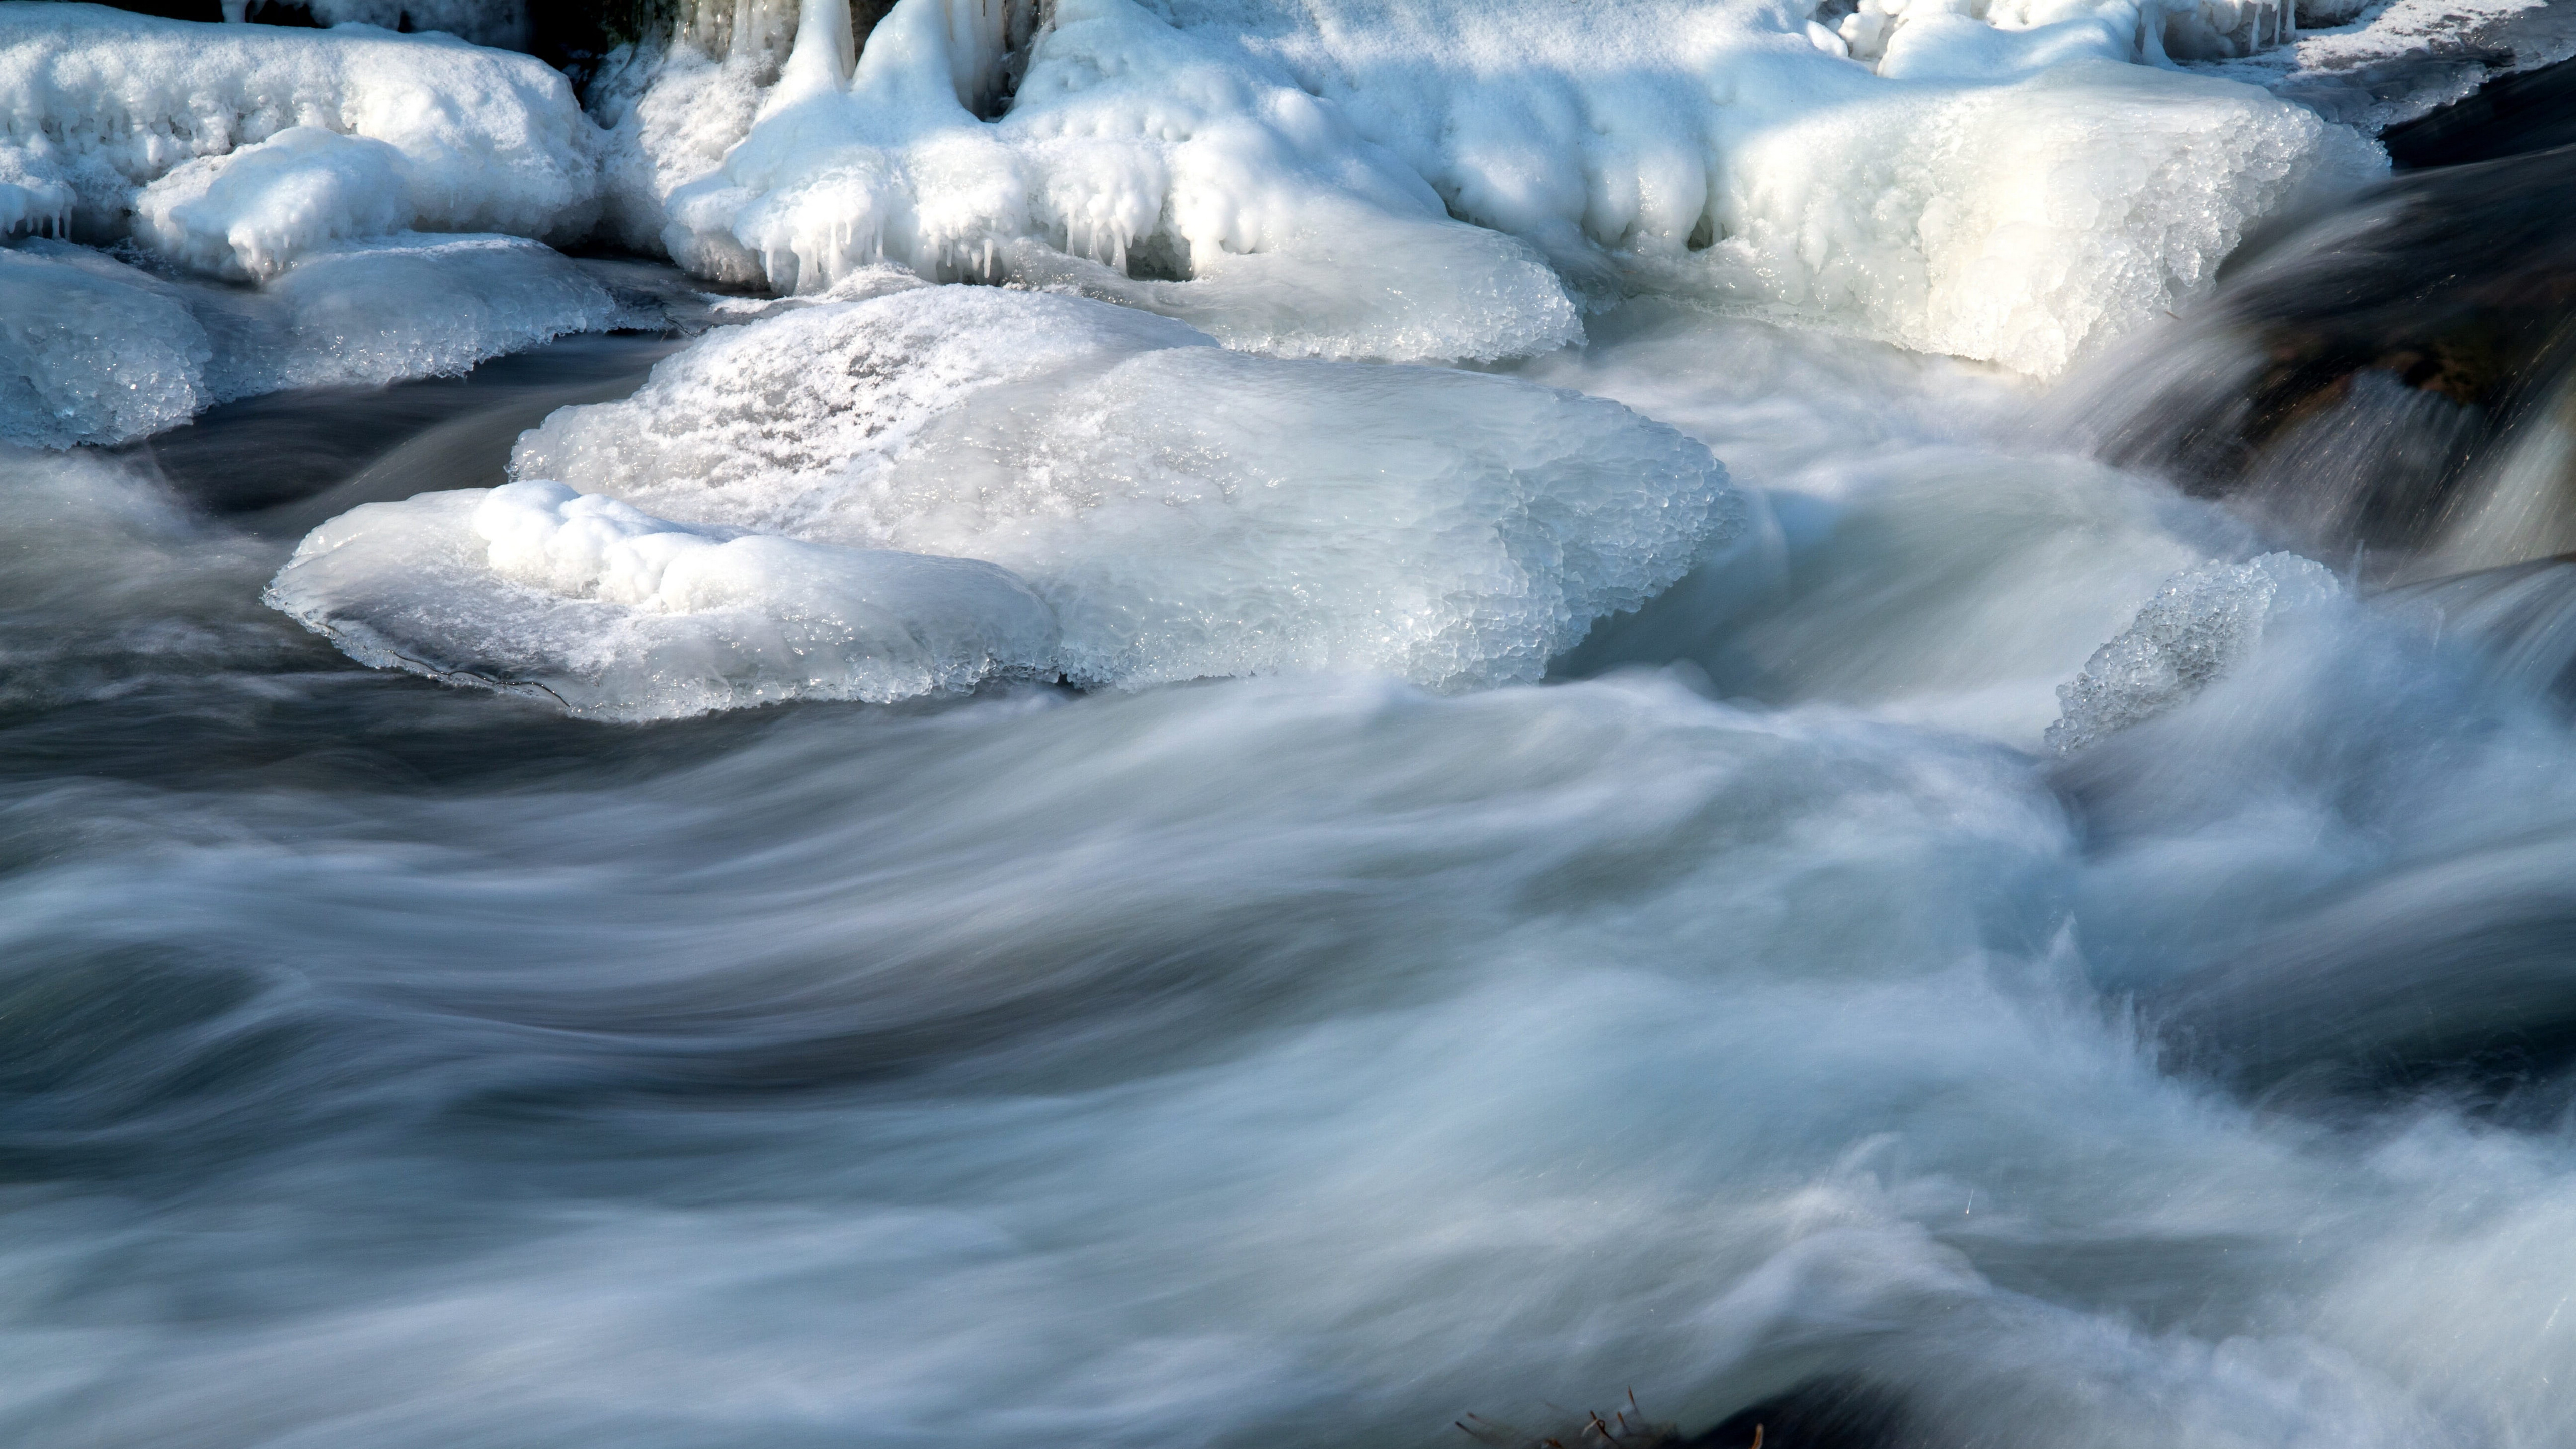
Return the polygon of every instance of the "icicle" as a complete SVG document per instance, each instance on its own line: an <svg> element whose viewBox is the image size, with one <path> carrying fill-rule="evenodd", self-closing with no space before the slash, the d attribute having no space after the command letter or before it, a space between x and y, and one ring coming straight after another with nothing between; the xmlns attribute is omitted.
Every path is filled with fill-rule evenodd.
<svg viewBox="0 0 2576 1449"><path fill-rule="evenodd" d="M812 95L846 90L856 56L847 0L802 0L795 39L777 86L765 110Z"/></svg>

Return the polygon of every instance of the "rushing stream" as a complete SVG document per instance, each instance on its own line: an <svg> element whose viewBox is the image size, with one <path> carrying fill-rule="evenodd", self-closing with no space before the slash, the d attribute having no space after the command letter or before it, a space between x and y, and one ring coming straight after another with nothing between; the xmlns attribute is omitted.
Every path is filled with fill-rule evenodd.
<svg viewBox="0 0 2576 1449"><path fill-rule="evenodd" d="M1538 232L1505 262L1571 277L1580 342L1486 305L1445 368L1351 359L1295 340L1344 279L1062 252L955 253L945 287L860 266L811 306L606 253L541 259L564 308L493 360L223 384L268 342L209 332L192 421L0 449L0 1441L49 1449L1328 1445L1764 1449L2470 1449L2576 1443L2576 574L2576 155L2548 72L2391 144L2430 163L2277 210L2175 316L2075 350L2063 376L1941 319L1820 325L1638 279L1724 250L1618 253L1621 283ZM645 556L709 563L723 600L788 598L748 624L619 580ZM137 260L36 239L1 257L180 296ZM1466 296L1489 230L1417 221ZM493 585L482 540L552 560L556 584ZM857 634L815 630L852 588L870 601Z"/></svg>

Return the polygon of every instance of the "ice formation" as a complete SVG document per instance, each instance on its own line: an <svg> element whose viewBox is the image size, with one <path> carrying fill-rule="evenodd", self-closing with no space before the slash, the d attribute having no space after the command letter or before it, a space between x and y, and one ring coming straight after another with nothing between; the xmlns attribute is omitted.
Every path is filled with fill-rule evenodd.
<svg viewBox="0 0 2576 1449"><path fill-rule="evenodd" d="M172 280L74 244L38 239L0 247L0 440L45 447L119 443L174 427L214 403L292 387L380 385L403 378L460 373L486 358L575 332L617 325L620 308L609 290L551 248L507 236L405 236L333 244L252 291Z"/></svg>
<svg viewBox="0 0 2576 1449"><path fill-rule="evenodd" d="M298 248L364 229L502 233L539 238L579 238L596 217L597 137L562 76L531 57L477 47L443 35L399 35L364 25L322 30L194 24L75 4L24 3L0 6L0 220L14 228L110 239L126 232L148 189L169 178L142 233L187 260L217 262L223 271L274 269ZM325 132L365 144L329 143L310 133Z"/></svg>
<svg viewBox="0 0 2576 1449"><path fill-rule="evenodd" d="M1880 72L1843 57L1850 43L1792 2L1652 0L1608 10L1529 0L1326 0L1293 9L1259 0L1060 0L1049 13L993 0L899 0L848 70L843 6L818 4L775 83L688 53L618 114L617 207L630 235L658 231L675 259L704 274L803 290L884 258L936 279L1022 279L1184 316L1234 347L1317 356L1491 358L1539 351L1578 334L1578 300L1660 290L1811 318L2042 374L2196 293L2245 229L2313 188L2358 180L2381 164L2366 142L2259 91L2128 62L2285 32L2277 9L2230 3L1908 6L1847 16Z"/></svg>
<svg viewBox="0 0 2576 1449"><path fill-rule="evenodd" d="M1174 321L1083 299L952 285L814 307L710 335L664 363L632 399L563 410L520 440L512 473L612 495L662 516L843 545L988 559L1029 580L1063 623L1059 668L1077 683L1119 686L1290 670L1377 671L1445 687L1530 679L1602 615L1637 606L1743 523L1744 505L1704 447L1616 404L1481 373L1248 357Z"/></svg>
<svg viewBox="0 0 2576 1449"><path fill-rule="evenodd" d="M2138 614L2132 626L2096 651L2077 678L2058 689L2063 716L2047 730L2046 744L2069 754L2117 731L2150 720L2185 703L2244 659L2275 619L2343 597L2345 590L2332 572L2312 561L2287 553L2271 553L2240 565L2215 564L2175 576Z"/></svg>
<svg viewBox="0 0 2576 1449"><path fill-rule="evenodd" d="M318 25L364 24L395 31L443 31L478 45L525 49L528 26L528 0L303 0L307 11ZM226 19L257 18L267 0L226 0ZM231 12L235 5L242 5L246 14L236 18Z"/></svg>
<svg viewBox="0 0 2576 1449"><path fill-rule="evenodd" d="M662 719L798 698L885 702L970 689L992 676L1051 674L1056 624L1046 605L1006 570L969 560L854 549L671 523L615 501L544 481L364 505L312 532L271 584L264 598L367 664L554 700L572 714L615 720Z"/></svg>
<svg viewBox="0 0 2576 1449"><path fill-rule="evenodd" d="M399 153L384 143L308 126L294 126L252 146L184 163L142 190L137 199L136 237L167 258L209 273L250 281L275 276L305 252L338 239L384 235L406 229L411 218Z"/></svg>
<svg viewBox="0 0 2576 1449"><path fill-rule="evenodd" d="M0 248L0 442L55 448L124 441L182 423L212 401L203 372L212 355L210 340L176 288L94 252L62 243L38 242Z"/></svg>

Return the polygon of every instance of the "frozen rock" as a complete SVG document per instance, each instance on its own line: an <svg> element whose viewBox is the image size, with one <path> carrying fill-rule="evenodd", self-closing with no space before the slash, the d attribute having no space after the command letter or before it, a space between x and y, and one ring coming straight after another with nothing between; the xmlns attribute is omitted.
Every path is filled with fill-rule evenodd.
<svg viewBox="0 0 2576 1449"><path fill-rule="evenodd" d="M279 274L298 256L337 239L386 235L406 229L413 215L398 153L384 143L298 125L253 146L184 163L142 190L136 202L136 238L172 260L212 274L257 281Z"/></svg>
<svg viewBox="0 0 2576 1449"><path fill-rule="evenodd" d="M786 290L818 290L849 270L890 260L935 280L1012 280L1079 291L1184 317L1231 346L1288 355L1414 359L1522 356L1579 336L1578 304L1644 290L1799 317L2043 375L2206 289L2217 263L2249 228L2318 189L2357 183L2385 164L2364 141L2255 89L2157 70L2167 35L2220 23L2283 34L2278 7L2207 3L1919 3L1852 13L1884 75L1831 52L1852 48L1799 5L1763 0L1642 0L1607 10L1540 0L1165 0L1062 0L1048 9L982 0L899 0L845 73L839 32L821 24L765 87L744 67L685 54L619 116L618 210L699 273Z"/></svg>
<svg viewBox="0 0 2576 1449"><path fill-rule="evenodd" d="M219 346L208 380L218 401L305 386L378 386L409 378L463 374L482 360L529 348L559 336L620 325L620 307L608 289L562 254L540 244L505 236L432 236L412 234L339 244L310 254L249 297L207 290L201 312L229 305L230 327L210 322Z"/></svg>
<svg viewBox="0 0 2576 1449"><path fill-rule="evenodd" d="M2150 720L2184 704L2243 660L2276 619L2344 597L2345 589L2329 569L2289 553L2271 553L2240 565L2214 564L2178 575L2141 609L2132 626L2096 651L2077 678L2058 689L2063 716L2046 731L2046 744L2060 753L2071 753L2121 729Z"/></svg>
<svg viewBox="0 0 2576 1449"><path fill-rule="evenodd" d="M123 442L183 423L213 400L203 377L213 347L178 289L87 249L42 241L0 248L0 441L47 448Z"/></svg>
<svg viewBox="0 0 2576 1449"><path fill-rule="evenodd" d="M630 400L563 410L520 440L513 475L554 478L674 518L838 544L987 559L1024 577L1054 608L1064 630L1058 664L1078 684L1132 687L1203 677L1314 670L1386 673L1445 688L1534 679L1602 615L1637 606L1744 524L1745 506L1704 447L1615 404L1488 374L1258 357L1226 352L1177 322L1081 299L950 285L807 309L711 335L666 361Z"/></svg>
<svg viewBox="0 0 2576 1449"><path fill-rule="evenodd" d="M120 443L173 427L216 403L288 388L381 385L406 378L463 373L480 361L571 333L620 325L620 308L607 288L551 248L512 237L412 235L333 244L253 289L210 286L161 277L89 248L40 238L0 249L0 439L42 447Z"/></svg>
<svg viewBox="0 0 2576 1449"><path fill-rule="evenodd" d="M102 239L124 234L147 187L199 162L154 202L161 217L144 234L173 241L181 258L217 258L229 272L253 255L279 260L278 247L354 234L349 227L569 238L587 233L597 214L597 130L582 114L563 76L531 57L481 48L441 34L401 35L362 24L326 30L184 22L78 4L16 3L0 6L0 188L0 213ZM283 132L315 130L374 143L383 149L333 147L302 136L262 149ZM237 225L252 242L246 250L228 240Z"/></svg>
<svg viewBox="0 0 2576 1449"><path fill-rule="evenodd" d="M304 539L263 597L366 664L555 701L571 714L610 720L662 719L795 699L889 701L970 690L991 677L1051 675L1056 625L1046 605L1006 570L969 560L854 549L675 523L550 482L523 482L365 505L329 522Z"/></svg>

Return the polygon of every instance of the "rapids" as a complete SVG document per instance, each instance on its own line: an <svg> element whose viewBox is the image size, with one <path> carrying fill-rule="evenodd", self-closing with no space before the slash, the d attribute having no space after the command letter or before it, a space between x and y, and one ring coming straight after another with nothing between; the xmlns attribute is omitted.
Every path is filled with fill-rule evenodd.
<svg viewBox="0 0 2576 1449"><path fill-rule="evenodd" d="M2051 380L1902 347L1883 329L1643 288L1582 299L1581 342L1455 368L1233 350L1221 325L1105 288L975 288L874 271L808 298L722 296L660 262L581 255L594 328L429 378L340 378L202 406L191 424L0 457L0 1441L68 1449L533 1449L537 1446L1434 1445L1895 1449L2544 1447L2576 1432L2576 311L2561 84L2544 71L2419 129L2430 165L2271 215L2196 300ZM907 649L940 655L913 683L843 686ZM1475 243L1537 272L1543 252L1491 230Z"/></svg>

